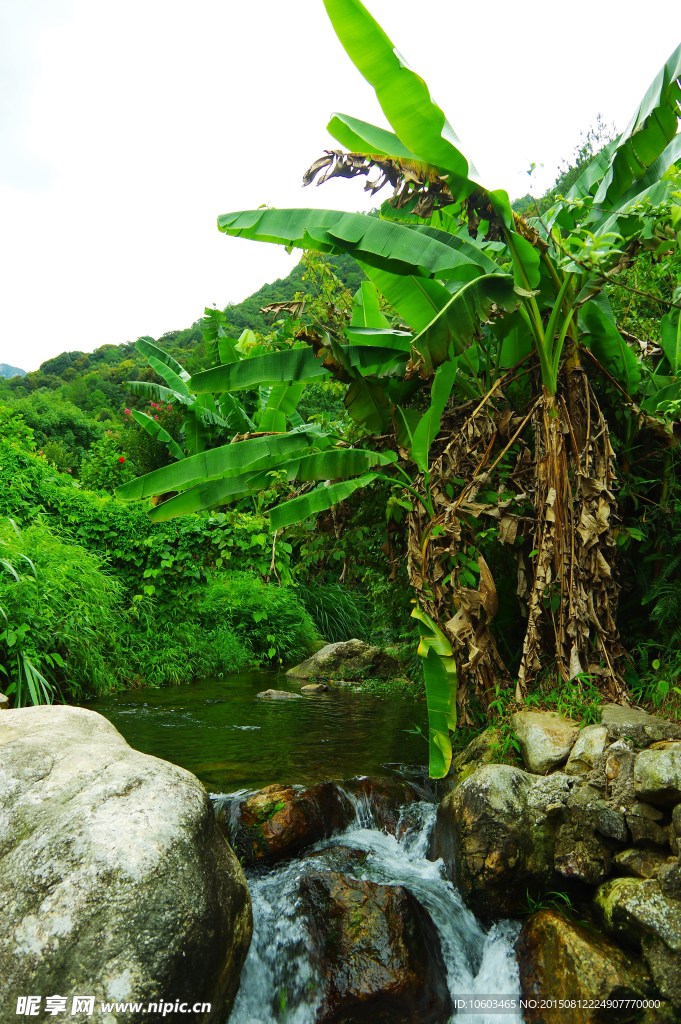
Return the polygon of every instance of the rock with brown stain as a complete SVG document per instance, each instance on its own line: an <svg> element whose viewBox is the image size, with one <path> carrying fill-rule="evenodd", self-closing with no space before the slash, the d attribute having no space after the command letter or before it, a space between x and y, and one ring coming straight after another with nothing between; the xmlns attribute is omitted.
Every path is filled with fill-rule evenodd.
<svg viewBox="0 0 681 1024"><path fill-rule="evenodd" d="M512 728L518 740L523 760L528 770L534 774L546 775L566 762L579 733L579 727L577 723L554 712L518 712L512 716Z"/></svg>
<svg viewBox="0 0 681 1024"><path fill-rule="evenodd" d="M218 822L227 833L238 856L247 864L268 864L294 856L306 847L328 836L347 825L354 815L349 802L332 782L326 782L304 789L275 784L267 787L241 801L229 810L218 810Z"/></svg>
<svg viewBox="0 0 681 1024"><path fill-rule="evenodd" d="M655 878L662 867L667 864L667 858L663 852L646 848L635 848L617 852L613 858L613 864L620 872L630 876L645 879Z"/></svg>
<svg viewBox="0 0 681 1024"><path fill-rule="evenodd" d="M317 1024L432 1024L448 1020L452 1011L446 971L437 931L428 911L402 886L381 885L352 878L334 871L313 873L302 880L300 890L319 970L324 980L322 1002L317 1014Z"/></svg>
<svg viewBox="0 0 681 1024"><path fill-rule="evenodd" d="M570 1008L541 1009L541 1002L558 999L569 1000L643 999L653 994L654 988L650 975L641 960L622 950L602 936L566 919L558 911L546 909L533 914L525 923L516 944L521 987L523 997L537 1002L540 1006L524 1010L527 1024L594 1024L603 1020L598 1009ZM639 1010L618 1010L617 1021L621 1023L638 1020Z"/></svg>

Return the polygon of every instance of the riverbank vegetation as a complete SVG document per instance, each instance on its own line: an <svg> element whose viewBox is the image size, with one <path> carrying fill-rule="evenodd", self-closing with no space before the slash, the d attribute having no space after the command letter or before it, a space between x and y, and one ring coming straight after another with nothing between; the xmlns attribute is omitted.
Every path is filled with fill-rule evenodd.
<svg viewBox="0 0 681 1024"><path fill-rule="evenodd" d="M244 666L288 664L322 643L356 636L378 644L401 644L406 675L424 684L429 708L431 771L444 774L451 760L452 730L478 729L522 705L551 707L590 722L603 700L631 700L678 716L680 686L681 494L677 471L681 408L681 137L678 133L681 47L672 55L625 132L618 136L598 121L545 195L516 201L482 186L420 78L399 62L391 43L360 4L326 0L332 23L350 57L374 88L395 133L337 114L327 128L346 151L327 151L305 174L306 185L333 175L374 177L372 192L390 183L394 194L370 215L268 209L222 215L217 223L223 233L302 248L303 258L290 277L223 311L210 309L186 331L49 359L38 371L0 382L4 595L3 669L24 700L60 687L64 696L142 682L165 683ZM59 622L70 606L33 558L40 535L83 552L88 567L99 661L83 662Z"/></svg>

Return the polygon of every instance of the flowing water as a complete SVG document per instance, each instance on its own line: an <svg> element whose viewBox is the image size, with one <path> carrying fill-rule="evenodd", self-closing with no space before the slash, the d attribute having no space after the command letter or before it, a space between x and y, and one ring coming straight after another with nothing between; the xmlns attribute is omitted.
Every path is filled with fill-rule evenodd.
<svg viewBox="0 0 681 1024"><path fill-rule="evenodd" d="M422 739L407 731L425 722L425 705L411 697L383 699L345 690L281 702L257 699L257 692L270 688L300 692L282 675L251 673L199 681L178 688L128 691L87 704L110 719L133 747L177 763L197 774L219 803L231 804L236 797L274 782L302 785L366 774L416 779L424 773L426 748ZM439 933L452 1000L501 997L517 1000L520 992L513 945L519 926L503 921L486 930L464 906L454 886L445 877L442 863L428 860L427 853L436 811L435 803L422 802L405 807L396 838L377 829L369 803L348 795L355 808L355 819L345 831L315 845L313 859L306 855L271 868L246 871L253 903L254 935L229 1024L314 1024L319 988L304 917L300 912L299 885L305 874L325 866L374 882L403 885L428 909ZM462 1007L451 1019L458 1024L512 1024L524 1020L519 1012L467 1014ZM348 855L347 851L360 851L361 857Z"/></svg>

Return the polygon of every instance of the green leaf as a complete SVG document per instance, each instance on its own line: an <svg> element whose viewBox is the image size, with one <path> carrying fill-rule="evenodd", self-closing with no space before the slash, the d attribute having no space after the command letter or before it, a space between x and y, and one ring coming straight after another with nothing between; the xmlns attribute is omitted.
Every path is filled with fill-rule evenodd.
<svg viewBox="0 0 681 1024"><path fill-rule="evenodd" d="M413 438L411 446L411 454L419 470L424 473L428 472L428 454L433 441L440 429L441 417L451 393L457 371L456 361L447 361L440 366L436 373L431 391L431 406L422 417L413 433Z"/></svg>
<svg viewBox="0 0 681 1024"><path fill-rule="evenodd" d="M267 401L262 413L259 425L259 431L285 432L287 420L294 412L305 388L305 384L291 384L289 385L280 385L272 387L268 396Z"/></svg>
<svg viewBox="0 0 681 1024"><path fill-rule="evenodd" d="M270 352L234 363L225 364L194 374L190 381L190 388L196 394L213 393L226 391L231 392L250 389L258 385L270 386L284 382L293 382L300 383L309 379L328 376L329 372L309 347Z"/></svg>
<svg viewBox="0 0 681 1024"><path fill-rule="evenodd" d="M510 244L513 260L514 280L518 289L538 289L540 282L540 251L522 236L515 232L509 231Z"/></svg>
<svg viewBox="0 0 681 1024"><path fill-rule="evenodd" d="M400 159L415 160L414 154L405 146L395 134L347 115L339 113L334 113L327 127L327 131L342 145L352 152L363 153L378 156L388 156Z"/></svg>
<svg viewBox="0 0 681 1024"><path fill-rule="evenodd" d="M153 507L148 514L153 523L165 522L171 519L238 500L253 493L248 484L257 476L259 472L250 472L244 474L214 481L208 481L191 488ZM277 467L279 462L278 458L262 459L262 464L267 464L271 468Z"/></svg>
<svg viewBox="0 0 681 1024"><path fill-rule="evenodd" d="M358 489L368 486L376 477L376 473L369 473L357 478L326 486L321 486L310 492L274 508L270 513L270 522L272 529L278 530L293 524L301 522L310 517L328 509L339 502L347 498Z"/></svg>
<svg viewBox="0 0 681 1024"><path fill-rule="evenodd" d="M308 425L303 429L283 434L253 438L206 451L157 470L119 486L116 490L116 495L123 500L135 500L185 488L191 484L227 476L237 476L251 468L262 459L269 456L289 457L297 450L307 447L314 440L319 445L324 439L315 425Z"/></svg>
<svg viewBox="0 0 681 1024"><path fill-rule="evenodd" d="M378 330L391 329L388 320L381 312L378 291L371 281L363 281L354 297L352 314L351 327Z"/></svg>
<svg viewBox="0 0 681 1024"><path fill-rule="evenodd" d="M456 706L457 680L456 665L451 646L443 632L430 616L417 606L412 610L412 617L417 619L421 641L417 652L425 659L423 663L429 723L430 743L429 775L434 778L443 778L450 768L452 752L449 730L456 728Z"/></svg>
<svg viewBox="0 0 681 1024"><path fill-rule="evenodd" d="M329 210L263 209L224 214L218 217L218 230L230 235L330 253L348 253L362 262L392 273L444 279L458 277L462 269L479 266L477 252L475 261L463 248L462 241L455 236L440 232L449 242L431 237L419 228L382 220L368 215Z"/></svg>
<svg viewBox="0 0 681 1024"><path fill-rule="evenodd" d="M195 405L193 409L187 410L184 420L184 431L186 447L190 457L198 454L204 452L211 436L205 424Z"/></svg>
<svg viewBox="0 0 681 1024"><path fill-rule="evenodd" d="M356 67L373 87L384 114L403 144L421 161L446 170L450 187L455 199L460 199L471 193L475 187L468 175L478 175L459 149L460 143L440 108L431 99L428 88L424 80L410 69L391 41L359 0L325 0L325 5L337 36Z"/></svg>
<svg viewBox="0 0 681 1024"><path fill-rule="evenodd" d="M593 300L586 303L581 312L580 317L585 329L591 336L590 349L605 368L623 384L628 395L633 395L639 389L641 377L638 361L621 336L615 325L597 302Z"/></svg>
<svg viewBox="0 0 681 1024"><path fill-rule="evenodd" d="M349 413L358 423L362 424L370 431L374 433L382 433L390 430L390 403L384 388L379 382L361 376L351 383L344 398L344 403Z"/></svg>
<svg viewBox="0 0 681 1024"><path fill-rule="evenodd" d="M451 293L438 281L422 277L393 274L369 265L360 263L361 267L383 296L405 321L417 332L427 327L434 317L450 301Z"/></svg>
<svg viewBox="0 0 681 1024"><path fill-rule="evenodd" d="M672 374L678 374L681 369L681 316L678 310L671 314L667 313L662 317L661 324L661 345L672 369Z"/></svg>
<svg viewBox="0 0 681 1024"><path fill-rule="evenodd" d="M190 397L190 393L184 380L169 367L153 356L148 356L148 361L150 365L155 372L165 379L167 385L175 392L186 397Z"/></svg>
<svg viewBox="0 0 681 1024"><path fill-rule="evenodd" d="M446 360L451 344L455 355L460 355L470 344L477 332L480 322L486 320L495 304L509 311L518 304L511 275L489 275L477 279L465 285L451 298L447 304L413 340L413 347L422 354L427 365L436 366Z"/></svg>
<svg viewBox="0 0 681 1024"><path fill-rule="evenodd" d="M154 358L167 367L185 383L191 375L170 355L162 349L144 338L140 338L136 341L135 346L138 351L149 359Z"/></svg>
<svg viewBox="0 0 681 1024"><path fill-rule="evenodd" d="M150 416L138 410L131 410L131 414L135 420L150 436L154 437L159 441L166 444L171 453L178 459L184 459L184 453L171 436L160 424Z"/></svg>
<svg viewBox="0 0 681 1024"><path fill-rule="evenodd" d="M126 381L126 387L132 394L164 402L178 402L186 406L190 406L194 404L196 400L193 395L182 394L171 389L145 381Z"/></svg>
<svg viewBox="0 0 681 1024"><path fill-rule="evenodd" d="M636 180L643 178L647 170L663 152L677 133L681 94L679 79L681 75L681 45L679 45L662 68L649 88L627 127L619 138L607 171L596 194L594 202L606 209L611 208Z"/></svg>

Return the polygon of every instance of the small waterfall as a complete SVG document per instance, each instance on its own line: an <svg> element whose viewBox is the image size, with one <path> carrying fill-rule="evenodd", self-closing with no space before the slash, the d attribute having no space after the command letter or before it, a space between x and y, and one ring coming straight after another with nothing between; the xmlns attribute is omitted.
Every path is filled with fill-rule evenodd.
<svg viewBox="0 0 681 1024"><path fill-rule="evenodd" d="M301 857L269 869L258 868L247 872L253 902L254 934L229 1024L313 1024L321 996L319 980L309 954L309 940L304 917L300 912L298 889L302 877L325 867L381 884L403 885L428 909L438 930L453 1001L464 995L478 997L494 995L517 998L520 994L517 966L513 946L520 927L515 922L499 922L486 931L462 902L456 888L444 877L443 864L426 859L430 836L435 820L437 806L423 802L411 804L402 809L396 837L377 829L371 800L366 794L343 791L355 812L355 819L345 831L319 843ZM453 1015L452 1024L523 1024L521 1011L498 1014L483 1012L468 1014L460 1010Z"/></svg>

